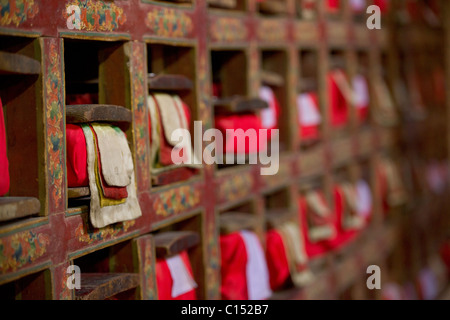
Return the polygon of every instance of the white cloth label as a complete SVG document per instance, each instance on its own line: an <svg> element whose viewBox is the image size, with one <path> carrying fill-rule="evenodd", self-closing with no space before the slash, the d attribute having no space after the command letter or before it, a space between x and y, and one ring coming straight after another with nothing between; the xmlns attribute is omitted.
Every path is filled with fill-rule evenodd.
<svg viewBox="0 0 450 320"><path fill-rule="evenodd" d="M273 92L271 88L266 86L262 86L259 91L259 94L260 98L268 103L269 107L261 111L261 119L263 128L272 128L276 126L276 112L274 102L275 97Z"/></svg>
<svg viewBox="0 0 450 320"><path fill-rule="evenodd" d="M308 126L319 125L321 122L321 116L318 107L313 99L310 94L300 94L297 98L297 103L299 122L303 126Z"/></svg>
<svg viewBox="0 0 450 320"><path fill-rule="evenodd" d="M172 289L172 297L175 298L188 292L198 287L196 283L187 269L180 255L176 255L166 259L167 264L170 271L173 282Z"/></svg>
<svg viewBox="0 0 450 320"><path fill-rule="evenodd" d="M248 258L246 268L247 287L249 300L264 300L270 297L272 293L271 288L270 290L269 274L264 252L262 247L256 234L250 231L245 230L240 232L240 234L244 241Z"/></svg>
<svg viewBox="0 0 450 320"><path fill-rule="evenodd" d="M372 210L372 196L370 188L367 182L363 180L359 180L356 185L357 199L357 211L360 216L367 217L369 216Z"/></svg>
<svg viewBox="0 0 450 320"><path fill-rule="evenodd" d="M353 87L355 103L357 108L360 109L364 108L368 106L370 102L368 85L366 80L365 77L361 76L362 75L358 75L354 77L353 82Z"/></svg>

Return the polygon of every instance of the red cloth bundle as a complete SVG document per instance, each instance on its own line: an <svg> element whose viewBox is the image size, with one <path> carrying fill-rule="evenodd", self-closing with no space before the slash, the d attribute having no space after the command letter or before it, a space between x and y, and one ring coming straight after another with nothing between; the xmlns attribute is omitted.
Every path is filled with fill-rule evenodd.
<svg viewBox="0 0 450 320"><path fill-rule="evenodd" d="M9 168L9 164L7 156L6 139L6 133L4 117L3 112L3 108L1 98L0 100L0 196L4 195L9 191L10 183Z"/></svg>
<svg viewBox="0 0 450 320"><path fill-rule="evenodd" d="M91 104L98 103L98 94L86 93L84 94L67 94L66 100L66 104L68 105L72 105Z"/></svg>
<svg viewBox="0 0 450 320"><path fill-rule="evenodd" d="M220 238L221 262L221 295L223 300L248 300L247 285L246 275L247 255L245 244L239 233L233 233L226 235L221 235Z"/></svg>
<svg viewBox="0 0 450 320"><path fill-rule="evenodd" d="M321 118L319 106L317 93L312 92L310 93L300 94L297 98L297 104L299 127L299 135L302 141L312 140L316 140L320 138L320 125L322 120Z"/></svg>
<svg viewBox="0 0 450 320"><path fill-rule="evenodd" d="M157 259L156 264L156 278L158 293L158 300L196 300L197 298L195 288L187 292L174 297L172 294L173 285L174 281L168 264L166 259ZM184 251L179 254L182 260L185 267L189 273L191 277L193 277L193 273L192 269L187 252Z"/></svg>
<svg viewBox="0 0 450 320"><path fill-rule="evenodd" d="M330 250L338 249L344 246L351 241L357 236L359 230L355 228L350 229L344 226L345 212L346 210L350 210L349 205L346 200L343 191L339 186L335 186L334 190L335 210L335 219L334 224L337 231L337 236L333 239L327 242L327 246L328 246Z"/></svg>
<svg viewBox="0 0 450 320"><path fill-rule="evenodd" d="M373 4L378 6L379 7L381 12L383 13L387 13L389 9L389 0L373 0ZM409 2L411 2L410 0Z"/></svg>
<svg viewBox="0 0 450 320"><path fill-rule="evenodd" d="M346 92L343 91L346 79L346 76L343 71L338 69L330 72L327 77L328 79L328 92L330 108L331 121L331 125L335 128L340 128L346 125L348 120L348 101L346 96Z"/></svg>
<svg viewBox="0 0 450 320"><path fill-rule="evenodd" d="M339 11L340 9L340 0L327 0L327 10L331 13L335 13Z"/></svg>
<svg viewBox="0 0 450 320"><path fill-rule="evenodd" d="M224 144L223 149L225 153L232 153L233 149L235 154L246 154L255 153L261 150L266 150L267 142L269 138L269 133L265 136L259 134L261 129L263 129L260 117L258 115L251 113L240 113L242 114L222 115L215 116L215 126L222 134L224 138ZM246 134L247 130L255 130L256 134L256 138L254 143L250 143L249 139L245 138ZM226 129L234 130L235 139L228 138ZM245 145L241 146L236 142L245 140ZM263 146L261 149L259 145ZM243 129L238 131L236 130Z"/></svg>
<svg viewBox="0 0 450 320"><path fill-rule="evenodd" d="M67 162L67 171L68 187L87 187L89 183L87 165L87 157L86 142L84 134L82 129L80 126L72 124L66 124L66 140Z"/></svg>
<svg viewBox="0 0 450 320"><path fill-rule="evenodd" d="M314 220L316 220L316 215L313 210L308 204L305 196L299 197L299 218L301 226L301 230L300 231L304 238L306 252L309 258L319 257L329 251L329 241L334 239L336 236L336 231L334 227L334 219L332 215L326 218L322 219L324 221L318 221L322 227L324 226L329 228L331 232L330 236L325 239L318 241L312 238L311 232L315 225Z"/></svg>
<svg viewBox="0 0 450 320"><path fill-rule="evenodd" d="M284 243L281 234L277 230L273 229L267 231L266 236L266 253L268 268L270 276L270 283L272 290L278 290L283 288L290 278L290 273L289 264Z"/></svg>

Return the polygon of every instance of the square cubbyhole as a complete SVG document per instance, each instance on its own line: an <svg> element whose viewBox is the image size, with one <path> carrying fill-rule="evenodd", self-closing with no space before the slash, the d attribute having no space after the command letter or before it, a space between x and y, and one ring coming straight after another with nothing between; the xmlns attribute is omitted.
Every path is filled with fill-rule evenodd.
<svg viewBox="0 0 450 320"><path fill-rule="evenodd" d="M270 16L286 16L289 12L288 4L288 0L262 0L257 2L258 10L261 15Z"/></svg>
<svg viewBox="0 0 450 320"><path fill-rule="evenodd" d="M313 21L317 20L318 14L318 7L319 3L315 0L296 0L296 9L297 17L300 19L304 21Z"/></svg>
<svg viewBox="0 0 450 320"><path fill-rule="evenodd" d="M43 107L41 65L41 48L39 39L11 36L0 36L0 191L0 224L6 224L27 217L46 214L44 205L46 200L45 179L45 160L41 149L44 145L47 138L45 134L45 113L42 109Z"/></svg>
<svg viewBox="0 0 450 320"><path fill-rule="evenodd" d="M207 4L209 9L218 9L234 11L246 11L247 9L248 4L248 0L207 0Z"/></svg>
<svg viewBox="0 0 450 320"><path fill-rule="evenodd" d="M0 285L0 298L2 301L23 300L52 300L51 285L51 276L49 270L44 270L39 272L27 275L24 276L16 280Z"/></svg>
<svg viewBox="0 0 450 320"><path fill-rule="evenodd" d="M163 300L203 300L206 296L206 282L205 255L204 250L205 246L204 235L204 227L203 214L199 213L193 216L163 227L153 232L156 254L156 274L158 295L158 299ZM173 287L173 283L166 280L179 276L171 272L183 273L183 280L187 287L181 291Z"/></svg>
<svg viewBox="0 0 450 320"><path fill-rule="evenodd" d="M149 134L150 138L152 173L152 186L159 186L166 185L195 178L201 173L202 163L202 154L197 154L194 150L195 143L199 143L195 138L194 125L201 115L197 105L196 84L196 48L192 46L181 46L147 43L148 87L149 92L148 101L150 130ZM171 139L175 132L182 130L183 136L182 141Z"/></svg>

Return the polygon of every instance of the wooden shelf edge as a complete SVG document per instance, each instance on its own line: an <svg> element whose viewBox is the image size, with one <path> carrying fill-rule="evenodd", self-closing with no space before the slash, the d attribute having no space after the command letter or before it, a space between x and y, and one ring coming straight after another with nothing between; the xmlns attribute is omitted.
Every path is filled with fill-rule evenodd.
<svg viewBox="0 0 450 320"><path fill-rule="evenodd" d="M81 105L66 105L66 123L75 124L87 123L96 122L109 122L113 123L118 122L126 122L130 123L132 120L132 115L131 111L121 106L112 105L96 104L85 104Z"/></svg>
<svg viewBox="0 0 450 320"><path fill-rule="evenodd" d="M282 1L275 1L265 0L267 1L260 2L259 5L259 11L263 13L280 15L283 14L287 14L288 12L286 1L280 2Z"/></svg>
<svg viewBox="0 0 450 320"><path fill-rule="evenodd" d="M198 169L190 167L184 166L179 166L173 165L175 166L171 166L162 168L152 169L151 175L152 185L157 186L172 184L178 182L185 181L189 179L198 174Z"/></svg>
<svg viewBox="0 0 450 320"><path fill-rule="evenodd" d="M26 217L31 216L40 212L40 203L37 198L29 197L0 197L0 222L3 222Z"/></svg>
<svg viewBox="0 0 450 320"><path fill-rule="evenodd" d="M200 241L200 237L198 233L190 231L175 231L171 232L164 232L154 235L155 248L156 252L156 256L159 258L171 256L178 254L183 251L187 250L197 245Z"/></svg>
<svg viewBox="0 0 450 320"><path fill-rule="evenodd" d="M236 0L208 0L208 6L215 8L234 9L236 8L237 2Z"/></svg>
<svg viewBox="0 0 450 320"><path fill-rule="evenodd" d="M176 75L162 74L158 75L150 74L148 77L148 86L149 90L162 91L173 91L192 90L194 86L192 80L187 77L183 75Z"/></svg>
<svg viewBox="0 0 450 320"><path fill-rule="evenodd" d="M279 227L293 220L295 217L292 212L289 208L281 208L279 209L273 209L266 211L266 215L265 213L267 227L270 229L274 229Z"/></svg>
<svg viewBox="0 0 450 320"><path fill-rule="evenodd" d="M77 300L104 300L118 294L137 287L139 285L140 279L139 274L121 273L108 273L104 274L100 273L81 273L81 290L75 290L75 295Z"/></svg>
<svg viewBox="0 0 450 320"><path fill-rule="evenodd" d="M232 96L234 97L223 98L217 99L213 101L215 113L220 114L250 112L255 112L262 109L268 108L268 103L258 98L249 98L238 96Z"/></svg>
<svg viewBox="0 0 450 320"><path fill-rule="evenodd" d="M257 219L254 215L250 213L230 212L220 213L219 221L220 227L220 234L228 234L245 230L254 230L257 225Z"/></svg>
<svg viewBox="0 0 450 320"><path fill-rule="evenodd" d="M67 191L68 189L67 195L69 199L74 199L83 197L90 196L90 191L89 187L78 187L76 188L68 188Z"/></svg>
<svg viewBox="0 0 450 320"><path fill-rule="evenodd" d="M39 75L41 72L41 66L40 62L36 60L20 54L0 51L0 75Z"/></svg>

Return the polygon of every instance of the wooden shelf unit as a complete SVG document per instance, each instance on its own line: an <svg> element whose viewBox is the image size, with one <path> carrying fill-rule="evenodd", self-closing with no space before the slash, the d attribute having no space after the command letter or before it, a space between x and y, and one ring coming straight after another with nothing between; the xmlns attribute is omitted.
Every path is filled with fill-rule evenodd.
<svg viewBox="0 0 450 320"><path fill-rule="evenodd" d="M339 53L350 76L363 64L370 84L385 67L389 87L393 89L402 65L401 54L416 62L408 65L409 70L427 70L427 61L433 60L437 66L446 56L424 50L424 42L443 51L441 38L428 36L438 34L449 36L450 28L425 28L420 23L414 32L422 34L416 42L400 41L403 36L392 12L383 17L383 29L371 31L363 29L365 22L353 17L347 4L337 13L326 12L326 0L316 1L317 13L314 19L299 7L308 1L285 0L286 10L276 10L276 15L262 15L256 0L234 1L203 0L189 1L160 1L130 0L104 3L106 10L117 13L101 27L88 19L72 30L68 28L65 2L51 0L45 10L43 2L35 0L32 9L16 24L8 21L0 27L0 73L0 92L6 117L11 179L10 195L39 198L40 208L39 215L0 223L0 297L31 299L76 299L86 295L67 288L67 267L80 262L87 274L83 281L96 280L91 293L94 298L157 299L155 268L157 235L162 232L196 232L201 241L189 250L200 299L220 299L220 273L219 240L221 215L231 211L247 214L253 218L258 235L263 239L272 206L264 206L270 194L282 193L280 208L297 212L297 198L301 190L312 179L320 180L327 199L332 199L332 188L337 168L345 166L353 179L363 163L374 195L374 216L370 226L355 243L338 252L332 252L320 261L310 261L317 280L307 287L276 293L273 299L371 298L371 294L364 286L365 270L368 264L386 265L388 253L396 246L405 252L413 267L407 280L412 280L425 264L420 257L432 255L443 233L441 226L436 234L416 226L419 208L395 208L387 219L384 215L376 178L377 158L387 151L403 164L408 162L402 128L418 129L402 118L398 126L384 128L371 118L363 127L356 125L355 108L351 108L348 129L337 138L330 125L326 79L333 51ZM260 176L260 165L242 165L220 169L214 165L205 165L199 174L186 181L178 170L155 171L150 162L149 124L146 98L151 90L177 92L192 108L192 119L203 122L203 130L214 127L214 102L212 89L215 75L223 82L223 98L238 95L248 99L257 97L262 80L275 81L284 113L282 139L286 146L280 156L280 170L275 176ZM137 193L143 214L140 218L97 229L90 225L88 208L83 197L89 196L89 189L68 189L65 153L65 127L71 109L66 103L67 95L82 92L97 95L96 104L119 106L124 109L107 121L127 120L118 124L126 133L134 159ZM296 98L301 88L308 88L309 67L313 67L314 87L318 92L323 120L320 143L303 148L298 133ZM446 123L436 115L450 107L449 97L440 106L428 95L424 102L435 116L427 119L427 126L437 128L427 133L420 132L415 136L429 142L415 146L426 152L425 160L439 159L448 162L449 139L435 139L439 132L450 132ZM429 204L449 196L448 187L443 196L432 195L426 189L420 199ZM427 216L428 226L438 227L439 206L435 205ZM405 232L405 226L411 226L428 240L418 249L418 240ZM397 275L406 268L403 260L390 264L389 274ZM411 45L424 51L420 58L408 52ZM314 54L315 65L308 65L304 52ZM19 57L12 53L23 54L27 63L18 65ZM265 71L273 72L282 77L263 77ZM106 293L100 288L105 281L111 285ZM409 245L399 246L399 239L406 239ZM450 14L450 6L444 0L446 11ZM8 59L1 59L4 51Z"/></svg>

